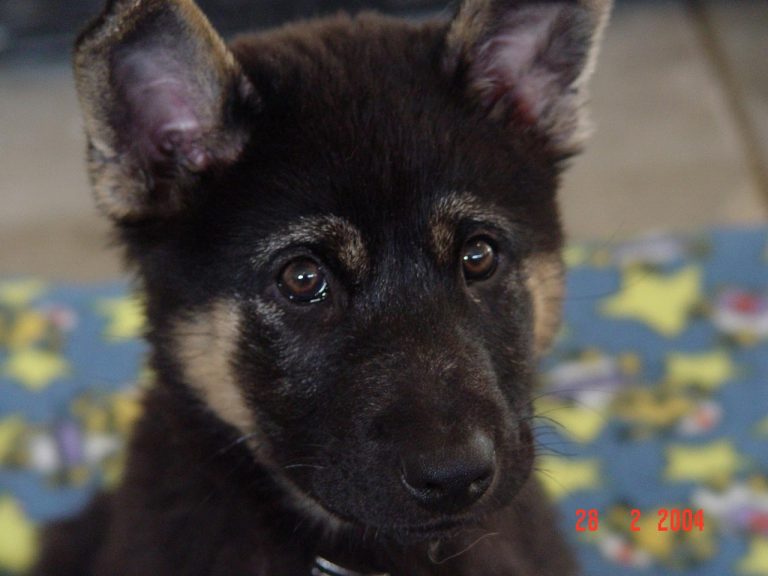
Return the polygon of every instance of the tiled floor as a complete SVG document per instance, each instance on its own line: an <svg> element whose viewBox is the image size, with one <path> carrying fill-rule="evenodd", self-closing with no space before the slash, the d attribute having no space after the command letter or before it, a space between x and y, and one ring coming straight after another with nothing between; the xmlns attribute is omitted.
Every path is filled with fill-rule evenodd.
<svg viewBox="0 0 768 576"><path fill-rule="evenodd" d="M593 116L598 127L587 153L575 161L562 190L565 223L573 238L621 237L650 230L690 230L713 225L763 223L768 221L768 4L765 0L618 1L593 86ZM92 206L82 162L83 144L76 101L67 64L8 65L0 62L0 275L37 274L56 279L88 280L115 277L120 270L115 251L107 249L107 228Z"/></svg>
<svg viewBox="0 0 768 576"><path fill-rule="evenodd" d="M594 83L593 108L597 131L586 154L576 162L563 194L565 222L574 237L621 236L651 229L692 229L712 225L766 221L768 192L762 189L750 162L747 142L727 94L732 90L707 49L714 41L701 23L700 11L683 2L619 2L606 41ZM764 30L768 29L768 2L745 2L728 0L703 6L705 20L717 33L717 49L723 38L733 38L741 48L741 53L732 52L727 68L742 71L747 58L759 72L750 76L754 90L763 89L762 107L768 106L768 59L757 54L766 55ZM742 93L744 102L760 102L759 95ZM743 17L742 6L751 7L751 19ZM768 129L763 130L763 143L768 145Z"/></svg>
<svg viewBox="0 0 768 576"><path fill-rule="evenodd" d="M727 67L722 73L727 77L733 99L732 105L736 112L747 144L751 147L749 157L764 193L768 186L768 1L755 1L715 2L710 0L705 13L715 45L721 47L723 64Z"/></svg>

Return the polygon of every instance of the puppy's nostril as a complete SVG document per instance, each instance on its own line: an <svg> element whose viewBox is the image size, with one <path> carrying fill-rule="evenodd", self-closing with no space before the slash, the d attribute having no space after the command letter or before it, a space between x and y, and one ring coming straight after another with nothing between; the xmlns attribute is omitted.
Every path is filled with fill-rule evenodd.
<svg viewBox="0 0 768 576"><path fill-rule="evenodd" d="M493 443L486 435L477 433L469 441L448 449L443 448L438 451L423 451L406 453L402 459L401 481L410 494L420 505L431 510L447 512L457 511L470 505L479 499L487 490L492 483L495 472L495 457Z"/></svg>
<svg viewBox="0 0 768 576"><path fill-rule="evenodd" d="M475 495L482 495L487 489L492 479L491 475L486 475L474 481L470 484L469 489L470 494Z"/></svg>

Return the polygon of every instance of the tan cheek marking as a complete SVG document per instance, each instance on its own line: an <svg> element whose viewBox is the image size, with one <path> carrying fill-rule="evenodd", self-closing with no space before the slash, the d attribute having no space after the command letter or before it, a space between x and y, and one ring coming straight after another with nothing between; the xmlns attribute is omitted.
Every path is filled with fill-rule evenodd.
<svg viewBox="0 0 768 576"><path fill-rule="evenodd" d="M239 314L235 305L231 302L223 301L214 304L208 311L196 313L194 317L184 319L178 322L173 333L179 360L185 380L214 413L222 419L244 433L253 433L255 428L254 417L248 409L241 390L237 385L231 365L232 358L236 348L239 330Z"/></svg>
<svg viewBox="0 0 768 576"><path fill-rule="evenodd" d="M526 277L526 286L532 298L534 313L534 347L536 355L540 356L548 350L560 326L561 312L561 306L565 289L563 264L559 253L544 253L531 256L524 263L524 269Z"/></svg>

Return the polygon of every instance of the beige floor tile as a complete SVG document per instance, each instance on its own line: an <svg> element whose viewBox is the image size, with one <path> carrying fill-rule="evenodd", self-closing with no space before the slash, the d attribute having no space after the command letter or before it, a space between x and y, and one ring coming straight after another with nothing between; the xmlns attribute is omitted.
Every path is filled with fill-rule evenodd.
<svg viewBox="0 0 768 576"><path fill-rule="evenodd" d="M85 147L71 74L67 65L54 65L0 69L0 126L0 147L2 167L0 174L0 191L3 209L0 213L0 227L53 215L62 218L81 217L92 214L93 210L84 169L83 154Z"/></svg>
<svg viewBox="0 0 768 576"><path fill-rule="evenodd" d="M574 238L623 236L651 229L686 230L710 225L766 222L766 209L745 166L743 144L736 131L719 86L705 60L692 25L679 2L620 3L609 31L594 85L593 108L598 130L586 154L575 161L574 170L568 175L562 195L566 225ZM107 248L106 222L94 211L82 159L84 143L68 64L27 68L0 68L0 275L37 274L56 279L85 280L112 278L121 270L116 251ZM747 42L734 57L759 61Z"/></svg>
<svg viewBox="0 0 768 576"><path fill-rule="evenodd" d="M727 2L706 0L704 13L715 37L716 45L722 52L727 71L733 82L732 90L741 105L753 154L754 170L758 171L762 182L762 194L768 202L768 2L764 0L731 0Z"/></svg>
<svg viewBox="0 0 768 576"><path fill-rule="evenodd" d="M651 229L689 230L706 226L765 222L768 214L744 160L744 148L721 90L705 57L695 30L681 2L620 3L608 30L593 86L593 108L596 132L585 155L575 160L573 171L567 175L562 195L566 225L573 238L624 236Z"/></svg>
<svg viewBox="0 0 768 576"><path fill-rule="evenodd" d="M118 249L111 246L107 223L99 218L53 218L46 221L37 218L28 224L0 230L0 277L17 276L38 276L54 280L77 282L109 280L119 277L122 271Z"/></svg>
<svg viewBox="0 0 768 576"><path fill-rule="evenodd" d="M94 208L84 168L84 141L74 89L67 64L48 66L0 68L0 275L42 275L54 279L80 281L114 278L120 270L116 251L106 249L106 224Z"/></svg>

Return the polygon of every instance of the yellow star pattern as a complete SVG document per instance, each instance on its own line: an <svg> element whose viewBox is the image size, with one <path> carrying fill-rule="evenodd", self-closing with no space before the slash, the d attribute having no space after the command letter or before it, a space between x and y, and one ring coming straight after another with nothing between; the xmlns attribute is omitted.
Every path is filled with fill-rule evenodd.
<svg viewBox="0 0 768 576"><path fill-rule="evenodd" d="M593 441L600 433L608 421L607 410L576 406L572 406L560 401L544 398L537 402L537 413L542 415L556 422L559 426L558 431L581 443L588 443Z"/></svg>
<svg viewBox="0 0 768 576"><path fill-rule="evenodd" d="M768 576L768 537L754 537L750 543L749 549L747 553L738 564L738 573L753 576Z"/></svg>
<svg viewBox="0 0 768 576"><path fill-rule="evenodd" d="M674 546L676 543L674 539L669 537L669 534L658 530L658 520L657 509L651 510L643 510L637 522L638 531L631 532L632 537L639 547L650 554L655 558L669 558L673 552ZM632 516L625 514L624 519Z"/></svg>
<svg viewBox="0 0 768 576"><path fill-rule="evenodd" d="M106 337L111 340L133 339L141 336L144 328L145 322L142 300L134 296L127 296L100 300L96 308L107 318L108 324L105 333Z"/></svg>
<svg viewBox="0 0 768 576"><path fill-rule="evenodd" d="M127 435L132 429L134 424L140 416L142 411L142 406L138 394L132 393L121 393L113 396L113 401L112 405L116 430L123 435Z"/></svg>
<svg viewBox="0 0 768 576"><path fill-rule="evenodd" d="M28 388L36 391L41 390L50 385L53 380L65 376L69 373L69 363L62 357L54 353L33 348L25 348L12 353L6 363L4 370L6 375L19 381Z"/></svg>
<svg viewBox="0 0 768 576"><path fill-rule="evenodd" d="M598 459L580 459L551 456L543 456L537 459L537 466L539 478L547 492L553 500L559 500L576 491L597 488L600 484L600 467Z"/></svg>
<svg viewBox="0 0 768 576"><path fill-rule="evenodd" d="M563 259L566 266L570 268L579 266L585 264L589 257L589 252L583 245L568 245L563 251Z"/></svg>
<svg viewBox="0 0 768 576"><path fill-rule="evenodd" d="M734 448L733 444L725 439L702 445L669 445L666 450L668 463L665 472L665 478L671 482L691 481L705 483L721 483L730 479L737 470L741 468L744 459Z"/></svg>
<svg viewBox="0 0 768 576"><path fill-rule="evenodd" d="M15 280L0 283L0 303L8 305L12 307L19 307L27 305L33 300L41 295L45 291L46 287L43 282L36 280Z"/></svg>
<svg viewBox="0 0 768 576"><path fill-rule="evenodd" d="M757 423L755 427L755 431L757 435L762 436L768 437L768 417L766 417Z"/></svg>
<svg viewBox="0 0 768 576"><path fill-rule="evenodd" d="M692 400L682 394L660 396L647 388L630 388L621 392L614 403L614 413L624 420L642 425L661 428L670 426L692 410L695 405Z"/></svg>
<svg viewBox="0 0 768 576"><path fill-rule="evenodd" d="M688 266L671 275L658 274L636 267L629 268L623 275L621 291L613 296L606 299L601 306L601 311L608 316L623 318L631 318L645 323L667 337L673 337L682 332L686 325L690 308L700 299L701 270L696 266Z"/></svg>
<svg viewBox="0 0 768 576"><path fill-rule="evenodd" d="M0 571L21 572L30 568L35 556L37 545L37 538L35 529L32 524L27 518L17 502L7 497L2 497L0 501L0 537Z"/></svg>
<svg viewBox="0 0 768 576"><path fill-rule="evenodd" d="M735 368L729 355L720 349L712 352L700 354L670 354L667 359L667 381L677 387L683 387L693 385L711 391L721 387L725 381L735 376Z"/></svg>
<svg viewBox="0 0 768 576"><path fill-rule="evenodd" d="M25 311L17 315L16 321L9 328L6 338L6 344L8 348L21 348L29 346L41 339L45 334L48 327L48 322L44 315L34 310Z"/></svg>
<svg viewBox="0 0 768 576"><path fill-rule="evenodd" d="M20 416L16 415L0 419L0 463L2 463L15 448L18 444L19 440L25 429L25 422Z"/></svg>

